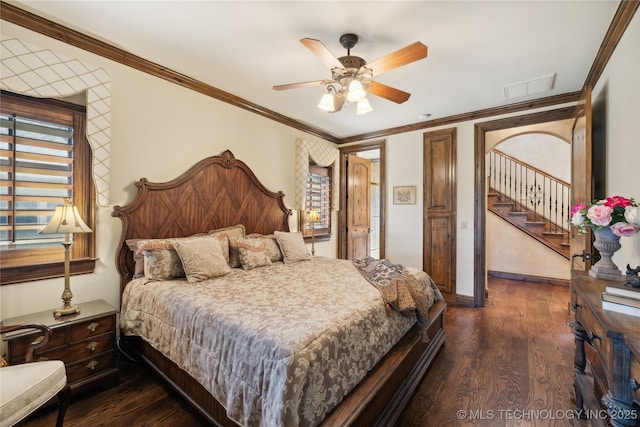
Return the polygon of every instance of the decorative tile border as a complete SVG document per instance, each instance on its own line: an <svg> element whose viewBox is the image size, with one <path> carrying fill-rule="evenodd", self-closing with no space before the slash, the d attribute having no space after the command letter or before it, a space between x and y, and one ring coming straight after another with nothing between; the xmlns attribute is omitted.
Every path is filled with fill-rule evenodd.
<svg viewBox="0 0 640 427"><path fill-rule="evenodd" d="M102 206L107 206L109 202L110 168L110 155L111 77L105 70L80 61L62 56L51 51L1 34L0 66L0 87L5 90L30 96L52 98L69 96L85 91L87 95L87 137L93 150L93 176L97 192L97 203Z"/></svg>

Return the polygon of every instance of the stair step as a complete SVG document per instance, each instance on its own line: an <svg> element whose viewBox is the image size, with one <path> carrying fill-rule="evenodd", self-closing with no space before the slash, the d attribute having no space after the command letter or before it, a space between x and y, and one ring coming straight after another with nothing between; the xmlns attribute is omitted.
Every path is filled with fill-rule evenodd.
<svg viewBox="0 0 640 427"><path fill-rule="evenodd" d="M501 193L497 193L490 190L489 194L492 198L488 198L487 209L508 222L533 238L538 240L542 244L553 250L567 259L570 259L570 248L568 234L563 232L540 215L522 204Z"/></svg>
<svg viewBox="0 0 640 427"><path fill-rule="evenodd" d="M547 236L552 238L555 237L565 237L566 235L566 233L562 232L554 232L546 231L542 233L544 234L542 235Z"/></svg>
<svg viewBox="0 0 640 427"><path fill-rule="evenodd" d="M536 227L544 226L546 225L544 222L528 221L526 223L527 226Z"/></svg>

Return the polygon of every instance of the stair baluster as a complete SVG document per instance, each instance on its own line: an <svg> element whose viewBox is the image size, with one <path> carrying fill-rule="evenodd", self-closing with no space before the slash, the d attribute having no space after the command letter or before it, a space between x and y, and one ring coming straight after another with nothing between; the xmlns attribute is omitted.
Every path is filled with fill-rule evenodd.
<svg viewBox="0 0 640 427"><path fill-rule="evenodd" d="M523 220L519 220L530 228L539 227L537 234L542 235L541 241L547 239L554 243L544 243L564 256L568 258L568 246L570 238L570 223L569 218L571 189L569 184L498 150L494 149L489 152L489 192L492 197L496 197L500 206L499 210L503 211L507 209L517 216L523 215ZM494 205L488 205L490 210L497 211L492 209ZM524 230L526 227L515 225Z"/></svg>

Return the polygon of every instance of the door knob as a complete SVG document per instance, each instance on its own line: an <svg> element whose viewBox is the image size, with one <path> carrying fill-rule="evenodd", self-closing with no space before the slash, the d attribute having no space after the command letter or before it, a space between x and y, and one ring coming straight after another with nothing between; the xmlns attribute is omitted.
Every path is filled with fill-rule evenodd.
<svg viewBox="0 0 640 427"><path fill-rule="evenodd" d="M591 254L588 253L583 249L581 254L572 254L572 258L580 257L584 261L590 260L591 258Z"/></svg>

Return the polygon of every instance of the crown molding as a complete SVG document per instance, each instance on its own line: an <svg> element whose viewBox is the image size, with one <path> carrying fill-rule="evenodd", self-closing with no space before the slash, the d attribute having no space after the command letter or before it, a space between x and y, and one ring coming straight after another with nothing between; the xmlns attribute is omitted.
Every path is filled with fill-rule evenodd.
<svg viewBox="0 0 640 427"><path fill-rule="evenodd" d="M341 138L315 127L288 117L158 64L152 62L94 38L0 0L1 19L106 58L219 100L339 145L349 143L456 123L466 121L471 121L493 116L513 113L578 101L586 86L593 86L603 71L616 46L633 17L640 4L639 0L622 0L607 32L581 91L562 94L503 106L464 113L427 121Z"/></svg>

